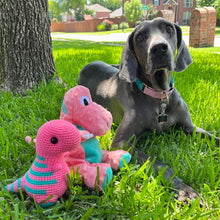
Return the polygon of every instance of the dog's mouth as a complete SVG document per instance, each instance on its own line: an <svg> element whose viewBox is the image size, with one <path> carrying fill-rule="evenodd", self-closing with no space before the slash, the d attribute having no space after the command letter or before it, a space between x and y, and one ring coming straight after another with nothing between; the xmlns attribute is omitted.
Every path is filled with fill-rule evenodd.
<svg viewBox="0 0 220 220"><path fill-rule="evenodd" d="M151 75L151 80L153 88L158 91L167 90L169 89L170 85L171 73L170 68L161 68L159 69L155 69Z"/></svg>

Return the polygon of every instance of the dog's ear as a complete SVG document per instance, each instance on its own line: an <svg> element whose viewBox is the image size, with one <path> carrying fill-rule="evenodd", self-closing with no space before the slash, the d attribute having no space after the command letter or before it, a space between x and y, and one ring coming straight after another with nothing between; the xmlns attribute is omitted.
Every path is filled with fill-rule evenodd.
<svg viewBox="0 0 220 220"><path fill-rule="evenodd" d="M177 34L177 54L175 60L175 66L174 71L179 72L180 72L186 69L192 62L193 61L189 51L185 43L182 38L182 33L181 28L177 25L175 23L175 26Z"/></svg>
<svg viewBox="0 0 220 220"><path fill-rule="evenodd" d="M133 40L134 32L132 32L129 36L128 38L125 46L122 53L120 66L119 73L119 77L122 79L127 81L128 82L134 82L136 78L136 75L138 64L137 60L134 54L133 45Z"/></svg>

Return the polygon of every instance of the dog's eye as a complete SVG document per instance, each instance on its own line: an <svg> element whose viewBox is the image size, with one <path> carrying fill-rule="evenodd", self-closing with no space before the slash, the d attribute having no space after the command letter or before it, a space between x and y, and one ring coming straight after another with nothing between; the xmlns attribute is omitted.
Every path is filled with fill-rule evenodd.
<svg viewBox="0 0 220 220"><path fill-rule="evenodd" d="M58 139L56 137L52 137L51 139L51 143L54 144L58 143Z"/></svg>
<svg viewBox="0 0 220 220"><path fill-rule="evenodd" d="M169 26L167 26L166 29L167 33L171 34L173 31L173 27Z"/></svg>
<svg viewBox="0 0 220 220"><path fill-rule="evenodd" d="M82 96L80 100L82 105L87 106L89 105L90 101L88 97L86 96Z"/></svg>
<svg viewBox="0 0 220 220"><path fill-rule="evenodd" d="M144 39L143 38L142 34L138 34L136 38L137 41L140 42Z"/></svg>

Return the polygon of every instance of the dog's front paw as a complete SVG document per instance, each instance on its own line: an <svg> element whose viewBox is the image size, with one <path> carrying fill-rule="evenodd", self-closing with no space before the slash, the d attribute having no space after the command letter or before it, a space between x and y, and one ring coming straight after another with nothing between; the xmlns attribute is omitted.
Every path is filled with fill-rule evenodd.
<svg viewBox="0 0 220 220"><path fill-rule="evenodd" d="M177 194L177 200L181 202L188 203L186 204L191 204L191 202L197 198L199 198L200 197L199 193L197 193L194 189L187 185L182 182L178 184L178 190L179 192ZM200 206L202 207L204 206L208 207L208 206L204 199L201 196L200 202Z"/></svg>

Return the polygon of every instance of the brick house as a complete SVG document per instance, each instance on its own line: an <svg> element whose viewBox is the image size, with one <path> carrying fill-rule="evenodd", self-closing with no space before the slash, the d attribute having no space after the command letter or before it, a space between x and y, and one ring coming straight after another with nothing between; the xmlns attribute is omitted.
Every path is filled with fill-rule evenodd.
<svg viewBox="0 0 220 220"><path fill-rule="evenodd" d="M111 10L108 9L98 4L94 4L92 5L86 6L87 8L94 11L95 13L94 18L98 19L99 18L109 18L110 16Z"/></svg>
<svg viewBox="0 0 220 220"><path fill-rule="evenodd" d="M154 7L157 11L162 10L171 10L174 12L175 22L176 23L180 24L178 25L189 24L191 14L193 10L196 6L196 0L141 0L141 3L144 5L150 5L148 4L154 5ZM125 2L129 0L124 0Z"/></svg>

